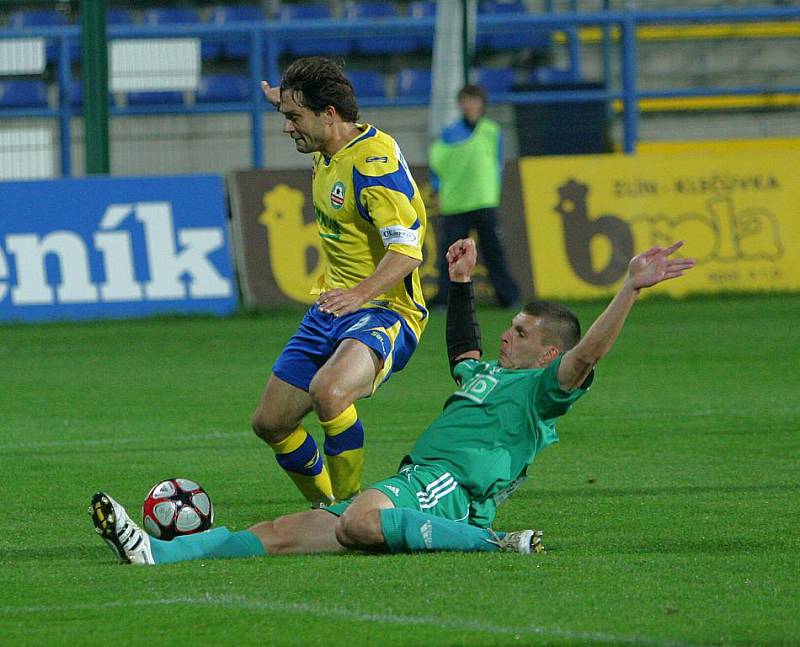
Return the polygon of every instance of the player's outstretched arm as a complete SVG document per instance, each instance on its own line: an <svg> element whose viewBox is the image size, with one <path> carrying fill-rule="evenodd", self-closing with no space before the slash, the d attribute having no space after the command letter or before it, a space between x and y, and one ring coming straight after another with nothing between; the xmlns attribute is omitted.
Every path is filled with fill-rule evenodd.
<svg viewBox="0 0 800 647"><path fill-rule="evenodd" d="M559 368L558 379L562 389L571 390L581 385L588 376L594 366L610 349L621 331L627 317L641 290L665 281L679 277L694 266L694 260L685 258L669 258L682 246L684 241L679 241L666 248L656 246L635 256L629 263L628 274L620 289L606 308L595 321L581 340L575 347L565 353Z"/></svg>
<svg viewBox="0 0 800 647"><path fill-rule="evenodd" d="M452 371L458 361L465 359L479 359L482 353L481 336L474 306L474 297L471 279L471 273L477 263L477 252L474 240L468 238L455 241L447 251L448 270L450 281L447 310L446 337L449 358Z"/></svg>

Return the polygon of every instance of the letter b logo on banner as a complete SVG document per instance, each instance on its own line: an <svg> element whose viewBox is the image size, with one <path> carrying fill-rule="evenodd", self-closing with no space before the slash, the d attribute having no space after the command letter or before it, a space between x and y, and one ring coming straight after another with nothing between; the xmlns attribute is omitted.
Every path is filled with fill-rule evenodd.
<svg viewBox="0 0 800 647"><path fill-rule="evenodd" d="M614 215L604 214L598 218L590 219L587 196L589 191L588 186L571 179L558 188L559 200L556 210L562 217L564 233L564 243L569 261L576 275L588 283L599 286L609 286L624 276L629 261L634 252L633 235L628 224ZM611 247L610 257L604 267L599 270L593 269L591 244L593 237L602 236L606 238Z"/></svg>

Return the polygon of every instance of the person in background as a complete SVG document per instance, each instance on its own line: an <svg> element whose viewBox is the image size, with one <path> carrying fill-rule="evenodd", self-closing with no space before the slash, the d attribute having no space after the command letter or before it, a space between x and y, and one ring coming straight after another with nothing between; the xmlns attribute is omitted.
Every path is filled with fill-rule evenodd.
<svg viewBox="0 0 800 647"><path fill-rule="evenodd" d="M496 210L500 203L504 159L502 131L499 124L485 116L486 93L479 85L465 85L458 94L458 101L462 114L461 118L444 129L429 151L432 189L438 194L441 227L438 231L438 295L429 306L441 308L445 306L448 287L448 276L446 254L449 247L454 241L467 237L473 230L477 235L481 254L488 271L498 305L507 309L518 304L520 290L508 270L497 219Z"/></svg>

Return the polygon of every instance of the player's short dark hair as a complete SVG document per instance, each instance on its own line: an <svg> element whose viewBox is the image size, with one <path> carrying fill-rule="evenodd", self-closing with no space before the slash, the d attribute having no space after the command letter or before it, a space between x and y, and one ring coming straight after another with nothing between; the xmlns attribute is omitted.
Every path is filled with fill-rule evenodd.
<svg viewBox="0 0 800 647"><path fill-rule="evenodd" d="M540 318L542 322L541 328L543 335L543 342L557 346L564 352L574 347L581 338L581 330L578 318L569 308L562 304L550 301L534 301L525 305L522 310L526 314Z"/></svg>
<svg viewBox="0 0 800 647"><path fill-rule="evenodd" d="M358 118L358 106L352 84L345 75L341 66L332 60L324 57L304 57L293 61L285 72L281 81L280 89L292 91L298 104L311 110L318 115L329 106L333 106L345 122L356 122Z"/></svg>
<svg viewBox="0 0 800 647"><path fill-rule="evenodd" d="M459 100L465 97L480 98L484 104L487 102L487 98L485 90L480 85L468 84L463 87L459 92L457 96Z"/></svg>

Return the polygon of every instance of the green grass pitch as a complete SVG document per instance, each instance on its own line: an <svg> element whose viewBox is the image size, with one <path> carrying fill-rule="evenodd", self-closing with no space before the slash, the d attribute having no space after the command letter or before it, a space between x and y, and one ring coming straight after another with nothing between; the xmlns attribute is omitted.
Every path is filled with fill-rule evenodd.
<svg viewBox="0 0 800 647"><path fill-rule="evenodd" d="M300 319L299 311L216 320L201 318L0 327L0 440L2 503L0 510L0 640L4 645L139 644L404 645L622 644L639 645L790 645L800 638L800 298L799 294L641 301L614 349L598 368L594 388L559 424L561 443L544 451L531 469L529 482L501 508L496 528L542 527L548 553L532 558L509 554L337 555L194 562L155 568L120 567L95 534L85 509L94 490L106 489L136 513L148 488L159 479L181 474L203 483L215 502L217 522L233 529L305 507L266 447L249 431L249 420L275 356ZM451 391L443 342L443 316L435 313L414 360L373 398L358 405L367 433L367 482L387 476ZM480 311L487 357L494 357L510 313L485 308ZM601 303L577 304L584 327L603 309Z"/></svg>

